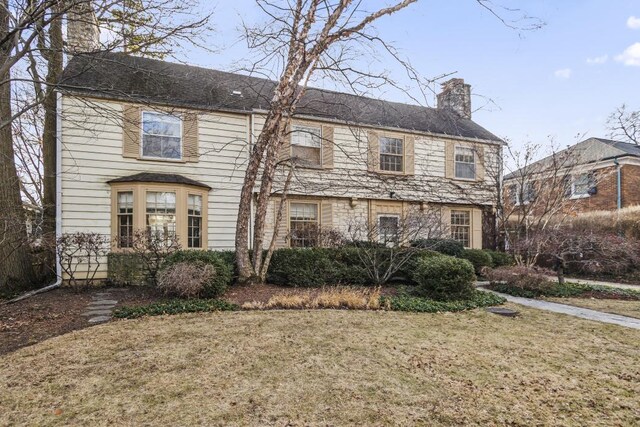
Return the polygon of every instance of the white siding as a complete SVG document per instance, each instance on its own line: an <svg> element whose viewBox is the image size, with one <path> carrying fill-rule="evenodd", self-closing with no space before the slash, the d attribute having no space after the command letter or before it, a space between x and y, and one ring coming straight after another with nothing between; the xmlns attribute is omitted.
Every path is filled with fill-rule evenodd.
<svg viewBox="0 0 640 427"><path fill-rule="evenodd" d="M233 249L236 219L247 154L248 116L224 114L203 113L199 115L199 163L180 163L131 159L122 157L122 104L116 102L85 100L64 96L63 100L62 129L62 232L90 231L111 235L111 195L108 180L141 172L175 173L194 179L210 186L208 210L208 245L210 249ZM99 276L106 277L106 261Z"/></svg>

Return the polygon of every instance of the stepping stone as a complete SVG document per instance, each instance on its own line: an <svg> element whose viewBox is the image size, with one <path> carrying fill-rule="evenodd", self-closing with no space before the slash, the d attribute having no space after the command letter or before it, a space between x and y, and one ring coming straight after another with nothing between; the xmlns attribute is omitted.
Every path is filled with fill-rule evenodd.
<svg viewBox="0 0 640 427"><path fill-rule="evenodd" d="M93 317L88 320L89 323L100 323L109 321L112 318L109 316L96 316L98 317Z"/></svg>
<svg viewBox="0 0 640 427"><path fill-rule="evenodd" d="M117 300L111 300L106 299L102 300L95 300L91 303L89 304L97 305L101 305L116 304L117 302Z"/></svg>
<svg viewBox="0 0 640 427"><path fill-rule="evenodd" d="M96 310L91 310L87 311L82 314L84 316L110 316L112 312L110 309L94 309Z"/></svg>

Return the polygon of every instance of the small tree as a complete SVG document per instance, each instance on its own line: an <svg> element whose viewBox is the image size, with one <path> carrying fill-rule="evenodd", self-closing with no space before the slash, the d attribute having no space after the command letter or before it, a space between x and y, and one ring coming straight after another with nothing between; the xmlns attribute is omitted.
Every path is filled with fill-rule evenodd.
<svg viewBox="0 0 640 427"><path fill-rule="evenodd" d="M108 247L109 239L103 235L96 233L75 232L77 233L66 233L60 236L56 239L55 252L57 255L63 274L67 276L70 285L75 287L82 283L86 285L91 285L94 283L95 275L102 265L102 261L108 252Z"/></svg>

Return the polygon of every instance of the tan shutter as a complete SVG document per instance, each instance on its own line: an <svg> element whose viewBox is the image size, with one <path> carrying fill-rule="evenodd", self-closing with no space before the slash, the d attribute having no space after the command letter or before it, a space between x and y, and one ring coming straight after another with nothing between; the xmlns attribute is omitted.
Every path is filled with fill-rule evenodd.
<svg viewBox="0 0 640 427"><path fill-rule="evenodd" d="M290 202L286 201L283 207L282 218L278 230L278 236L276 240L275 248L283 248L288 247L289 221L289 217L288 206ZM277 197L274 201L274 227L276 222L277 218L278 211L280 207L281 199Z"/></svg>
<svg viewBox="0 0 640 427"><path fill-rule="evenodd" d="M475 148L476 173L476 180L480 181L484 181L485 177L485 156L484 147L480 146Z"/></svg>
<svg viewBox="0 0 640 427"><path fill-rule="evenodd" d="M454 178L455 176L454 168L455 148L453 141L445 141L445 178Z"/></svg>
<svg viewBox="0 0 640 427"><path fill-rule="evenodd" d="M322 167L326 169L332 169L334 166L334 127L324 125L326 126L322 126Z"/></svg>
<svg viewBox="0 0 640 427"><path fill-rule="evenodd" d="M140 125L141 119L141 111L138 105L125 104L123 108L123 147L122 156L128 158L140 158L141 131Z"/></svg>
<svg viewBox="0 0 640 427"><path fill-rule="evenodd" d="M326 199L321 201L321 228L324 230L329 230L333 228L333 201L330 199Z"/></svg>
<svg viewBox="0 0 640 427"><path fill-rule="evenodd" d="M447 206L443 206L441 210L441 218L444 229L443 237L447 238L451 238L451 208Z"/></svg>
<svg viewBox="0 0 640 427"><path fill-rule="evenodd" d="M405 146L405 175L414 175L415 171L415 136L406 136L404 144Z"/></svg>
<svg viewBox="0 0 640 427"><path fill-rule="evenodd" d="M290 159L291 155L291 126L289 126L285 132L284 141L279 151L279 161L286 161Z"/></svg>
<svg viewBox="0 0 640 427"><path fill-rule="evenodd" d="M183 123L183 159L188 162L198 162L199 158L198 141L198 115L193 112L185 112L182 117Z"/></svg>
<svg viewBox="0 0 640 427"><path fill-rule="evenodd" d="M472 236L471 247L475 249L482 249L482 211L479 209L473 209L472 212L471 224L472 228Z"/></svg>
<svg viewBox="0 0 640 427"><path fill-rule="evenodd" d="M378 170L379 160L379 136L377 132L373 131L368 131L368 172L375 172Z"/></svg>

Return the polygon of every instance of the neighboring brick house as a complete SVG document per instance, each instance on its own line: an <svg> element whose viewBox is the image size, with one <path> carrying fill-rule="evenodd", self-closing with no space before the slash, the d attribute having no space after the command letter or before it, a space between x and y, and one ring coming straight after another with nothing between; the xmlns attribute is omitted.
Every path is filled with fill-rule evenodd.
<svg viewBox="0 0 640 427"><path fill-rule="evenodd" d="M600 138L590 138L553 155L557 158L567 157L563 161L566 167L554 169L550 166L550 158L546 158L532 164L525 169L518 170L504 177L507 203L519 205L528 202L527 198L533 198L553 170L556 176L561 175L564 182L564 204L566 209L576 213L600 210L614 210L640 204L640 146L628 143Z"/></svg>

